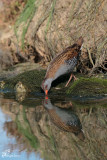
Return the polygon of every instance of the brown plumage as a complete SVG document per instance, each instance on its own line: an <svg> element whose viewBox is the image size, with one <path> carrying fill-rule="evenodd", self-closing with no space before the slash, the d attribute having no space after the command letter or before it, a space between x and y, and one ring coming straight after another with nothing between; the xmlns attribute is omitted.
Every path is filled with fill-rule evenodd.
<svg viewBox="0 0 107 160"><path fill-rule="evenodd" d="M42 86L42 88L45 92L46 93L50 89L52 81L56 79L60 76L67 73L72 72L77 63L80 53L80 49L83 43L83 39L81 36L76 43L71 46L67 48L60 54L55 57L50 63L47 69L47 71L43 82L41 88Z"/></svg>
<svg viewBox="0 0 107 160"><path fill-rule="evenodd" d="M84 138L84 135L82 131L82 126L80 121L78 117L75 113L70 110L72 109L64 109L57 107L51 103L50 99L45 99L43 102L43 104L47 111L52 121L56 126L62 130L67 132L71 132L77 135L78 137L79 135L81 140L85 139Z"/></svg>
<svg viewBox="0 0 107 160"><path fill-rule="evenodd" d="M77 133L81 131L81 128L78 126L69 125L62 121L60 117L57 115L55 110L53 109L49 110L48 111L48 112L51 118L53 123L58 127L63 130L69 132Z"/></svg>

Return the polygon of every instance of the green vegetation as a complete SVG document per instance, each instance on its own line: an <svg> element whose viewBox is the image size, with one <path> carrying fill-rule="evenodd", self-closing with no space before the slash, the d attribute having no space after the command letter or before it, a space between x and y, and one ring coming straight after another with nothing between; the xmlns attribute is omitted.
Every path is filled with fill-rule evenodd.
<svg viewBox="0 0 107 160"><path fill-rule="evenodd" d="M28 121L26 115L24 107L23 108L23 121L22 125L21 123L18 119L18 114L16 118L16 123L18 127L19 132L21 132L27 139L32 147L37 150L38 146L39 146L39 142L37 138L32 132L32 130Z"/></svg>
<svg viewBox="0 0 107 160"><path fill-rule="evenodd" d="M40 87L46 71L44 70L39 71L37 70L31 70L33 71L28 71L21 74L13 78L11 78L5 81L5 85L4 87L6 88L13 89L15 86L19 81L23 83L22 84L27 88L27 91L37 91L39 89L40 91Z"/></svg>
<svg viewBox="0 0 107 160"><path fill-rule="evenodd" d="M56 4L56 0L53 0L51 7L51 9L49 13L49 16L45 30L45 35L44 35L46 43L47 43L47 47L48 47L51 53L51 55L48 56L49 57L48 58L50 62L51 58L53 58L54 54L54 52L52 48L52 43L50 43L50 39L47 38L47 33L52 22L53 17L54 13L55 6ZM51 56L50 58L49 56L50 56Z"/></svg>
<svg viewBox="0 0 107 160"><path fill-rule="evenodd" d="M79 95L80 96L91 96L102 95L107 94L107 81L106 79L90 78L81 78L79 79L72 84L71 87L65 92L69 95L70 94L77 96Z"/></svg>
<svg viewBox="0 0 107 160"><path fill-rule="evenodd" d="M76 76L80 78L79 79L75 81L71 81L67 88L65 85L68 80L69 76L64 76L59 78L52 83L52 86L49 92L50 92L50 96L52 92L58 95L64 95L65 93L69 96L89 97L92 96L92 97L97 96L102 96L107 94L107 79L95 78L93 78L79 77L80 75L78 75ZM8 79L4 81L4 89L15 89L16 84L17 84L20 82L24 85L28 93L29 92L41 92L41 84L44 78L46 71L44 70L30 70L32 71L27 71L21 74L16 76L16 77Z"/></svg>
<svg viewBox="0 0 107 160"><path fill-rule="evenodd" d="M54 151L56 156L57 156L57 160L60 160L60 156L57 148L57 144L55 138L49 125L47 124L46 124L48 136L49 136L50 143Z"/></svg>
<svg viewBox="0 0 107 160"><path fill-rule="evenodd" d="M53 0L51 8L49 15L48 21L46 26L45 33L45 38L46 40L46 35L48 30L53 17L54 10L56 2L56 0Z"/></svg>
<svg viewBox="0 0 107 160"><path fill-rule="evenodd" d="M23 11L20 15L20 16L16 22L14 29L16 37L17 37L17 42L18 40L18 29L21 24L22 26L22 31L21 40L23 50L24 48L24 42L25 36L27 32L29 25L38 7L38 6L35 5L35 4L37 0L28 0L26 5Z"/></svg>

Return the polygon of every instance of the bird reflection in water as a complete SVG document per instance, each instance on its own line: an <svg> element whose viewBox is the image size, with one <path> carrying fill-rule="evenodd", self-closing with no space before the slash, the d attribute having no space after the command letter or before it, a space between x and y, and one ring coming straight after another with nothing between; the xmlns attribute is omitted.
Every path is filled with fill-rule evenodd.
<svg viewBox="0 0 107 160"><path fill-rule="evenodd" d="M80 121L77 115L73 112L71 106L68 110L68 105L67 108L60 107L52 104L50 99L46 96L44 100L43 99L43 104L46 109L47 110L49 115L50 115L50 119L51 118L53 123L59 128L65 131L74 133L79 139L84 140L85 138L82 130L82 126Z"/></svg>

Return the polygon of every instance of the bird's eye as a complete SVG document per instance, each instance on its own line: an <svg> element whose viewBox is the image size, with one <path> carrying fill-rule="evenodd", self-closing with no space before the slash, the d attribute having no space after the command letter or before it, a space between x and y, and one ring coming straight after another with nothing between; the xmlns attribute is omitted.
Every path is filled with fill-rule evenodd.
<svg viewBox="0 0 107 160"><path fill-rule="evenodd" d="M45 88L46 90L48 86L46 84Z"/></svg>

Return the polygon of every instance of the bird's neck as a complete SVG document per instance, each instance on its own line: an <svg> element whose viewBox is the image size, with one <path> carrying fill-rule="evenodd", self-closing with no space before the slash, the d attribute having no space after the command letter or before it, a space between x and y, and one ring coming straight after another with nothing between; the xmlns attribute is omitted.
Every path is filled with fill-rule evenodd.
<svg viewBox="0 0 107 160"><path fill-rule="evenodd" d="M48 85L48 91L50 89L52 81L53 81L53 78L48 78L45 80L45 84Z"/></svg>
<svg viewBox="0 0 107 160"><path fill-rule="evenodd" d="M53 78L48 78L44 81L48 84L51 84L53 80Z"/></svg>

